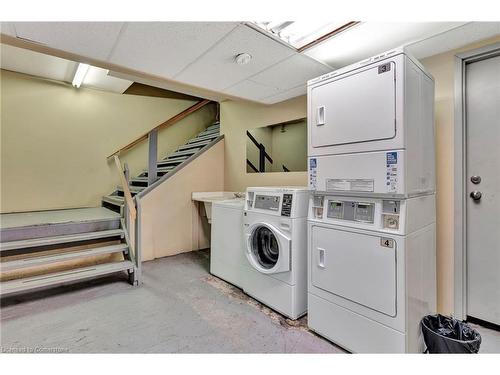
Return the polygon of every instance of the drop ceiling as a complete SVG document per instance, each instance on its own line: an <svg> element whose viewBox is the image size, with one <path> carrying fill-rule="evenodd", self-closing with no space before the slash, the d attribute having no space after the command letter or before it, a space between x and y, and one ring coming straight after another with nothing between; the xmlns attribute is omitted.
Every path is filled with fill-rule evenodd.
<svg viewBox="0 0 500 375"><path fill-rule="evenodd" d="M61 50L144 73L152 78L127 76L129 80L155 85L153 77L160 77L174 82L205 89L222 94L219 98L234 97L270 104L305 94L307 80L359 60L401 45L409 45L410 50L419 58L442 52L478 40L500 34L500 23L429 22L419 23L389 23L363 22L301 53L295 49L242 22L56 22L52 23L34 22L1 23L2 33L36 42ZM248 53L253 57L247 65L236 65L234 57L240 53ZM169 89L165 80L157 86ZM174 90L181 91L178 84ZM109 72L119 77L119 73Z"/></svg>
<svg viewBox="0 0 500 375"><path fill-rule="evenodd" d="M19 48L4 44L1 44L0 55L0 67L3 69L26 74L42 78L47 79L71 83L77 69L78 63L73 61L35 52L30 50ZM116 93L123 93L133 82L129 80L120 79L108 75L108 70L95 67L91 67L88 71L84 79L82 86Z"/></svg>
<svg viewBox="0 0 500 375"><path fill-rule="evenodd" d="M89 22L55 22L51 23L37 22L2 23L2 32L16 37L25 39L57 49L164 78L216 92L224 94L228 97L236 97L270 104L306 93L305 84L307 80L333 70L328 65L306 56L301 55L293 48L278 42L242 22ZM233 60L238 53L249 53L253 58L247 65L238 65ZM268 69L272 72L280 71L279 77L269 81L261 77ZM138 76L134 81L152 84L152 79L145 82ZM298 65L290 70L294 60ZM115 77L120 75L111 72Z"/></svg>

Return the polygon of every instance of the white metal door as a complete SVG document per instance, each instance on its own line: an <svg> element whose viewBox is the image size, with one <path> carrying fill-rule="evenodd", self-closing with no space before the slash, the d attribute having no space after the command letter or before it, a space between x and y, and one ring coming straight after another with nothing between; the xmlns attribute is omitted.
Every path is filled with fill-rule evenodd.
<svg viewBox="0 0 500 375"><path fill-rule="evenodd" d="M371 235L318 226L313 226L311 233L312 248L311 261L311 281L314 286L369 308L390 316L396 316L396 251L397 243L395 239L375 235Z"/></svg>
<svg viewBox="0 0 500 375"><path fill-rule="evenodd" d="M396 66L393 61L384 64L366 69L317 87L312 88L311 93L312 117L311 142L313 147L320 147L387 139L393 138L396 134L396 127L395 122L396 112Z"/></svg>
<svg viewBox="0 0 500 375"><path fill-rule="evenodd" d="M500 55L467 64L465 78L465 93L467 141L466 169L467 173L467 261L467 315L479 319L500 325Z"/></svg>

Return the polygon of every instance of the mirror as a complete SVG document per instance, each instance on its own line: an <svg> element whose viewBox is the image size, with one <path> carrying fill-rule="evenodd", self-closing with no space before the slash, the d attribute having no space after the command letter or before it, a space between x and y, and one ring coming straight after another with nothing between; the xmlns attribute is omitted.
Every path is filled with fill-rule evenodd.
<svg viewBox="0 0 500 375"><path fill-rule="evenodd" d="M286 172L307 171L307 122L306 118L299 119L247 130L246 155L246 163L247 173Z"/></svg>

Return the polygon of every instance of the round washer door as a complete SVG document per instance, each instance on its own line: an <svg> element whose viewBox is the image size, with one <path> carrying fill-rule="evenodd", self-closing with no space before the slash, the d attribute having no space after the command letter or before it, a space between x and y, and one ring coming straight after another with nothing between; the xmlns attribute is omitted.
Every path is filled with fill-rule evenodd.
<svg viewBox="0 0 500 375"><path fill-rule="evenodd" d="M290 239L270 224L263 223L259 223L253 225L247 232L247 257L251 265L259 272L269 274L290 271Z"/></svg>

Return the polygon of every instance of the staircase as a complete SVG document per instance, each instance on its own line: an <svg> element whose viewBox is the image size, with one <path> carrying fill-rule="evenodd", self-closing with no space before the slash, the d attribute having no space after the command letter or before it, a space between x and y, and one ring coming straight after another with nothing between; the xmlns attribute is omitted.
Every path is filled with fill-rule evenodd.
<svg viewBox="0 0 500 375"><path fill-rule="evenodd" d="M110 154L107 159L113 158L120 175L121 185L111 194L102 198L102 207L6 214L0 214L0 293L2 297L24 292L42 289L53 286L63 285L116 273L121 273L128 276L128 281L133 285L139 285L141 281L141 247L129 241L136 237L139 226L136 203L132 196L139 194L154 184L159 184L172 173L181 168L219 141L219 122L215 123L180 147L174 153L157 162L157 137L159 131L173 125L207 105L217 104L205 99L198 102L150 130L133 141ZM129 179L127 167L122 167L119 156L147 138L149 142L148 157L148 169L133 179ZM146 192L138 197L146 196Z"/></svg>
<svg viewBox="0 0 500 375"><path fill-rule="evenodd" d="M195 137L191 139L185 144L177 148L177 150L163 159L157 162L157 175L160 179L175 169L180 168L182 164L193 158L205 148L219 137L220 133L220 122L216 122ZM109 195L103 197L102 202L102 206L114 211L123 215L124 201L124 194L123 187L118 186L116 190ZM129 180L129 186L130 191L133 197L148 187L148 171L146 170L136 177Z"/></svg>
<svg viewBox="0 0 500 375"><path fill-rule="evenodd" d="M0 296L4 296L56 286L116 273L126 272L130 283L136 286L139 282L139 270L129 244L127 233L124 229L123 219L116 213L105 208L85 208L77 209L1 215L0 240L0 273L1 277L0 288Z"/></svg>

